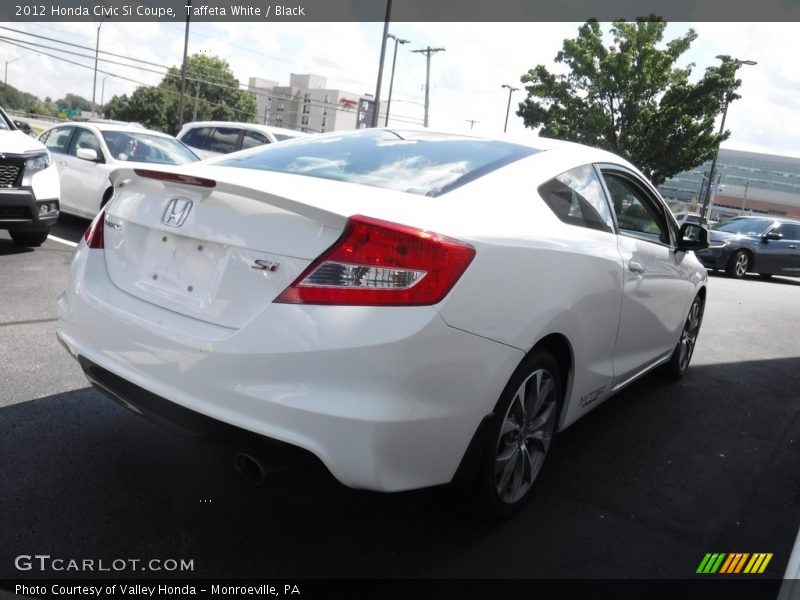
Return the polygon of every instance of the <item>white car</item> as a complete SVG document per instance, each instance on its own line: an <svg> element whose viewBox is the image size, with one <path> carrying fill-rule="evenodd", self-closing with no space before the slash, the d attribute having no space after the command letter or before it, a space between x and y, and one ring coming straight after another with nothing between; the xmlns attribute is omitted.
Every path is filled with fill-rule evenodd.
<svg viewBox="0 0 800 600"><path fill-rule="evenodd" d="M675 214L676 221L680 226L684 223L690 223L699 224L707 228L708 226L708 221L705 217L701 217L699 214L693 213L687 213L683 212Z"/></svg>
<svg viewBox="0 0 800 600"><path fill-rule="evenodd" d="M516 511L529 495L555 434L652 369L662 366L675 378L685 374L704 314L707 274L692 251L706 246L704 229L690 223L679 228L659 194L632 165L606 151L535 137L516 142L419 132L372 129L310 137L179 168L123 169L113 173L116 195L87 231L72 261L70 283L59 299L58 335L92 382L135 411L191 433L216 422L299 447L316 455L342 484L387 492L466 481L488 513L504 517Z"/></svg>
<svg viewBox="0 0 800 600"><path fill-rule="evenodd" d="M42 144L19 130L8 116L0 108L0 229L7 229L11 238L19 246L39 246L46 240L51 226L57 222L59 214L59 181L57 171L50 154Z"/></svg>
<svg viewBox="0 0 800 600"><path fill-rule="evenodd" d="M57 165L61 189L61 208L63 212L92 219L114 193L108 176L116 168L133 163L142 166L157 164L166 165L180 165L200 160L195 154L173 137L160 132L146 129L136 124L120 124L86 121L60 124L43 132L40 138L52 155Z"/></svg>
<svg viewBox="0 0 800 600"><path fill-rule="evenodd" d="M221 121L198 121L184 125L176 137L182 142L188 146L199 156L204 159L217 157L222 155L263 145L296 139L308 135L299 131L252 123Z"/></svg>

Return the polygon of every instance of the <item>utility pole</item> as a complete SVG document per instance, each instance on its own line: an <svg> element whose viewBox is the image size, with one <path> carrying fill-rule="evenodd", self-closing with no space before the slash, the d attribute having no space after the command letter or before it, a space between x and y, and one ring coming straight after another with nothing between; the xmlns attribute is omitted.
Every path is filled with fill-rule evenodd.
<svg viewBox="0 0 800 600"><path fill-rule="evenodd" d="M424 54L426 55L426 75L425 96L424 119L424 127L428 128L429 116L429 99L430 77L430 61L431 55L441 51L447 50L443 47L439 48L432 48L429 46L424 49L413 50L412 52Z"/></svg>
<svg viewBox="0 0 800 600"><path fill-rule="evenodd" d="M192 0L187 0L187 9L184 46L183 59L181 71L180 97L179 101L178 130L182 129L184 122L184 118L183 114L184 108L184 100L186 76L189 33L190 17L192 5Z"/></svg>
<svg viewBox="0 0 800 600"><path fill-rule="evenodd" d="M94 68L93 86L92 103L92 117L95 117L97 109L95 101L96 99L96 84L98 64L99 46L99 41L100 31L102 24L106 18L104 15L101 19L97 27L96 48Z"/></svg>
<svg viewBox="0 0 800 600"><path fill-rule="evenodd" d="M200 74L196 74L198 78L196 82L196 92L194 100L194 105L193 109L192 122L197 121L197 114L199 98L199 92L201 80L200 78Z"/></svg>
<svg viewBox="0 0 800 600"><path fill-rule="evenodd" d="M745 215L745 209L747 197L747 195L749 187L749 180L746 184L743 197L742 208L741 215Z"/></svg>
<svg viewBox="0 0 800 600"><path fill-rule="evenodd" d="M469 119L465 119L466 122L470 123L470 130L472 130L474 126L475 123L479 123L480 121Z"/></svg>

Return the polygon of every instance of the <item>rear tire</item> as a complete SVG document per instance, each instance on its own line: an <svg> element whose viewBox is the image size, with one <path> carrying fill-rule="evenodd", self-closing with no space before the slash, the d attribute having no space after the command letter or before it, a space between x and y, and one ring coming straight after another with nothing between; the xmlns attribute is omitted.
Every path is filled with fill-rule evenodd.
<svg viewBox="0 0 800 600"><path fill-rule="evenodd" d="M680 379L686 373L693 354L696 342L702 322L704 311L704 299L699 295L695 297L688 314L679 340L669 361L663 366L663 373L668 377L675 380Z"/></svg>
<svg viewBox="0 0 800 600"><path fill-rule="evenodd" d="M536 480L549 453L556 430L563 397L559 367L553 355L543 351L537 351L528 356L516 370L499 399L489 426L475 485L475 492L482 515L494 519L506 519L517 513L530 498Z"/></svg>
<svg viewBox="0 0 800 600"><path fill-rule="evenodd" d="M47 238L50 230L40 231L20 231L10 230L9 234L13 241L19 246L34 247L40 246Z"/></svg>
<svg viewBox="0 0 800 600"><path fill-rule="evenodd" d="M739 250L733 254L729 260L726 267L726 273L730 276L737 278L743 278L751 266L751 255L745 250Z"/></svg>

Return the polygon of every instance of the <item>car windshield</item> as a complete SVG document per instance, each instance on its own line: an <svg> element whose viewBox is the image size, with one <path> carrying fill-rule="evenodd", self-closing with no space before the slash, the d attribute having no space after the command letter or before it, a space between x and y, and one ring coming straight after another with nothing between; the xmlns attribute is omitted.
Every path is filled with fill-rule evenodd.
<svg viewBox="0 0 800 600"><path fill-rule="evenodd" d="M251 169L297 174L407 192L429 196L438 196L509 163L539 151L535 149L506 142L422 132L399 132L383 130L373 130L353 135L334 134L310 137L290 144L276 144L259 148L236 157L227 158L215 164Z"/></svg>
<svg viewBox="0 0 800 600"><path fill-rule="evenodd" d="M0 113L0 130L11 130L12 128L4 113Z"/></svg>
<svg viewBox="0 0 800 600"><path fill-rule="evenodd" d="M287 141L285 140L295 139L301 136L297 136L289 134L273 133L277 141Z"/></svg>
<svg viewBox="0 0 800 600"><path fill-rule="evenodd" d="M176 139L132 131L103 131L102 135L113 157L118 160L173 165L182 164L199 161L198 157Z"/></svg>
<svg viewBox="0 0 800 600"><path fill-rule="evenodd" d="M713 230L746 235L758 235L764 232L772 223L770 219L754 218L745 218L741 219L733 219L723 223L717 224L712 227Z"/></svg>

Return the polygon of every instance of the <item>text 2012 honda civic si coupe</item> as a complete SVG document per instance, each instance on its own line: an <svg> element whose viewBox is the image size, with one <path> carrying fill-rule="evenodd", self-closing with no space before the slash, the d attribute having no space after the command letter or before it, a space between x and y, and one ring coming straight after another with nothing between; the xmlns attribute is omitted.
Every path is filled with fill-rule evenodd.
<svg viewBox="0 0 800 600"><path fill-rule="evenodd" d="M72 260L70 284L60 298L58 336L97 386L136 412L189 429L197 417L302 448L316 455L340 482L353 487L391 492L469 480L469 492L490 515L509 516L528 498L556 433L656 366L679 378L687 369L700 328L706 296L706 271L692 251L706 246L706 230L692 223L679 227L655 189L631 164L608 152L532 136L518 141L379 129L334 133L253 149L195 165L121 169L113 173L114 196L89 227Z"/></svg>

